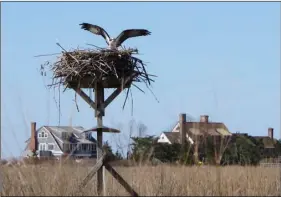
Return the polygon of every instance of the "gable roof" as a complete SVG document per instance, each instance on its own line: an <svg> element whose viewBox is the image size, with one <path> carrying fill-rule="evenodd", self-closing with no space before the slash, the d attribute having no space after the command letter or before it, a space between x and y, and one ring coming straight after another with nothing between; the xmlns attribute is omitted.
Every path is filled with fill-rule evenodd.
<svg viewBox="0 0 281 197"><path fill-rule="evenodd" d="M186 133L195 136L209 135L214 136L231 136L232 134L224 124L219 122L210 122L206 123L202 122L185 122ZM173 131L177 129L179 127L179 123L174 127Z"/></svg>
<svg viewBox="0 0 281 197"><path fill-rule="evenodd" d="M178 132L163 132L164 134L172 144L175 143L180 143L180 133Z"/></svg>
<svg viewBox="0 0 281 197"><path fill-rule="evenodd" d="M196 135L204 135L219 136L231 136L232 134L223 123L213 122L203 123L205 122L186 122L185 125L186 129L187 127L187 132L191 132L191 134Z"/></svg>
<svg viewBox="0 0 281 197"><path fill-rule="evenodd" d="M58 145L59 145L58 141L65 143L95 143L96 139L92 138L93 141L87 139L81 135L85 129L83 127L79 126L73 126L75 127L67 126L43 126L36 130L36 135L38 132L38 131L42 129L42 128L48 131L52 136ZM69 140L63 139L61 134L63 133L61 132L66 132L70 134L70 136ZM25 141L27 144L28 142L29 144L30 138Z"/></svg>
<svg viewBox="0 0 281 197"><path fill-rule="evenodd" d="M172 144L175 143L180 143L180 133L178 132L163 132L163 133L166 137ZM187 142L190 142L192 145L194 142L188 135L187 133L186 138Z"/></svg>
<svg viewBox="0 0 281 197"><path fill-rule="evenodd" d="M264 145L264 147L269 149L271 148L275 148L275 143L276 145L277 141L276 139L272 139L268 136L253 136L255 139L261 141Z"/></svg>

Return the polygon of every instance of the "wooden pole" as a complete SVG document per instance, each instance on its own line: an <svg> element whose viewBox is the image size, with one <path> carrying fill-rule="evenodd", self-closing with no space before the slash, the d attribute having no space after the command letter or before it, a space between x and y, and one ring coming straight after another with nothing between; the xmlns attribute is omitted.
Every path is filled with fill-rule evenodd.
<svg viewBox="0 0 281 197"><path fill-rule="evenodd" d="M95 102L96 106L95 115L97 119L97 128L98 126L97 133L97 159L101 158L102 156L102 147L103 135L102 131L103 123L104 110L103 106L104 100L104 88L98 82L97 84L96 82L94 92L95 90ZM104 184L103 178L104 180L103 173L103 167L97 171L97 189L98 195L101 195L102 191L103 193L104 191L103 182Z"/></svg>
<svg viewBox="0 0 281 197"><path fill-rule="evenodd" d="M107 161L106 156L103 152L102 148L103 128L103 117L105 114L105 108L122 92L123 88L117 88L104 102L104 87L96 81L94 88L95 96L95 102L93 101L79 88L71 87L95 110L95 116L97 120L97 162L93 169L87 177L83 180L80 188L82 189L93 176L97 171L97 192L100 197L103 191L103 196L106 196L105 177L105 169L107 169L132 196L139 196L122 177L122 176L117 173L110 165ZM127 83L135 76L133 75L125 79L125 87L127 87Z"/></svg>

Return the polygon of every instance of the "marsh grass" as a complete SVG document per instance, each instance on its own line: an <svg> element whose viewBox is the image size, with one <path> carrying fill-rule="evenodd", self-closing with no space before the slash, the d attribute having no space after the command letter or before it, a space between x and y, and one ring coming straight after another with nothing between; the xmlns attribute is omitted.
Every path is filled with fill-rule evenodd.
<svg viewBox="0 0 281 197"><path fill-rule="evenodd" d="M207 166L193 167L170 165L150 166L134 166L130 167L118 166L114 167L140 195L145 196L151 195L154 196L173 196L180 195L184 196L191 195L213 195L228 196L232 195L243 196L247 195L262 196L275 196L280 195L280 168L250 167L233 166L223 167ZM3 181L2 196L13 196L17 195L28 196L34 195L47 196L45 195L55 196L59 195L66 196L72 195L87 196L97 195L96 188L96 176L80 191L77 189L80 182L90 170L90 165L84 166L72 164L51 164L46 163L41 165L2 166ZM106 174L106 194L114 196L128 195L124 189L119 184L107 171Z"/></svg>
<svg viewBox="0 0 281 197"><path fill-rule="evenodd" d="M280 187L280 168L230 166L225 167L205 166L194 166L190 167L177 165L160 165L156 166L142 165L126 166L112 165L136 191L142 196L205 196L203 195L221 196L280 196L281 192ZM17 161L8 166L6 161L0 164L1 170L1 181L3 185L1 192L1 196L68 196L72 195L85 196L93 196L97 195L96 186L96 176L80 191L78 186L90 171L95 162L91 161L86 165L71 163L47 162L36 165L28 164L17 165ZM106 171L106 195L111 196L126 196L128 195L124 188ZM117 147L129 147L130 140L127 140L128 144L117 143ZM11 131L16 138L16 132L10 122ZM130 130L128 139L133 135L133 131ZM29 124L26 121L27 129ZM23 120L29 119L25 117Z"/></svg>

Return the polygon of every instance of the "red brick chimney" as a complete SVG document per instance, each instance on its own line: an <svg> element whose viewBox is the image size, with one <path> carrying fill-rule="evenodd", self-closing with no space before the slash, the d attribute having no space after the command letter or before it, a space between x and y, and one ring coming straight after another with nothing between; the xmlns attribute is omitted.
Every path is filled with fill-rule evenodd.
<svg viewBox="0 0 281 197"><path fill-rule="evenodd" d="M201 115L200 118L200 122L208 123L209 121L209 116L207 115Z"/></svg>
<svg viewBox="0 0 281 197"><path fill-rule="evenodd" d="M274 129L272 128L268 128L268 136L272 139L273 139L274 131Z"/></svg>
<svg viewBox="0 0 281 197"><path fill-rule="evenodd" d="M180 114L179 117L179 125L180 129L179 127L180 137L180 142L182 145L182 147L184 147L186 138L186 131L185 126L186 118L186 114Z"/></svg>
<svg viewBox="0 0 281 197"><path fill-rule="evenodd" d="M31 122L31 136L29 145L29 149L32 151L36 151L37 149L37 143L36 128L36 122Z"/></svg>

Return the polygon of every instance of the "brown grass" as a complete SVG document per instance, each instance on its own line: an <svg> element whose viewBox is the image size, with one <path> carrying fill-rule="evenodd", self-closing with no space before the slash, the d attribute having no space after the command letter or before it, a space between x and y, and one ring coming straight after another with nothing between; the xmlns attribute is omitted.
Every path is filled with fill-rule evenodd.
<svg viewBox="0 0 281 197"><path fill-rule="evenodd" d="M222 167L206 166L198 167L172 166L164 165L162 166L119 167L114 167L134 188L139 194L144 196L151 195L155 196L196 195L234 195L243 196L247 195L266 196L280 195L280 170L277 168L251 167L244 167L236 166ZM3 189L0 195L8 196L21 195L25 196L36 195L64 195L87 195L85 196L97 195L96 191L95 176L92 180L81 192L77 192L78 183L84 178L91 167L82 167L78 165L58 165L42 164L40 165L14 166L12 167L2 166L3 180ZM106 189L107 195L117 196L128 195L125 191L114 179L111 175L106 172Z"/></svg>

